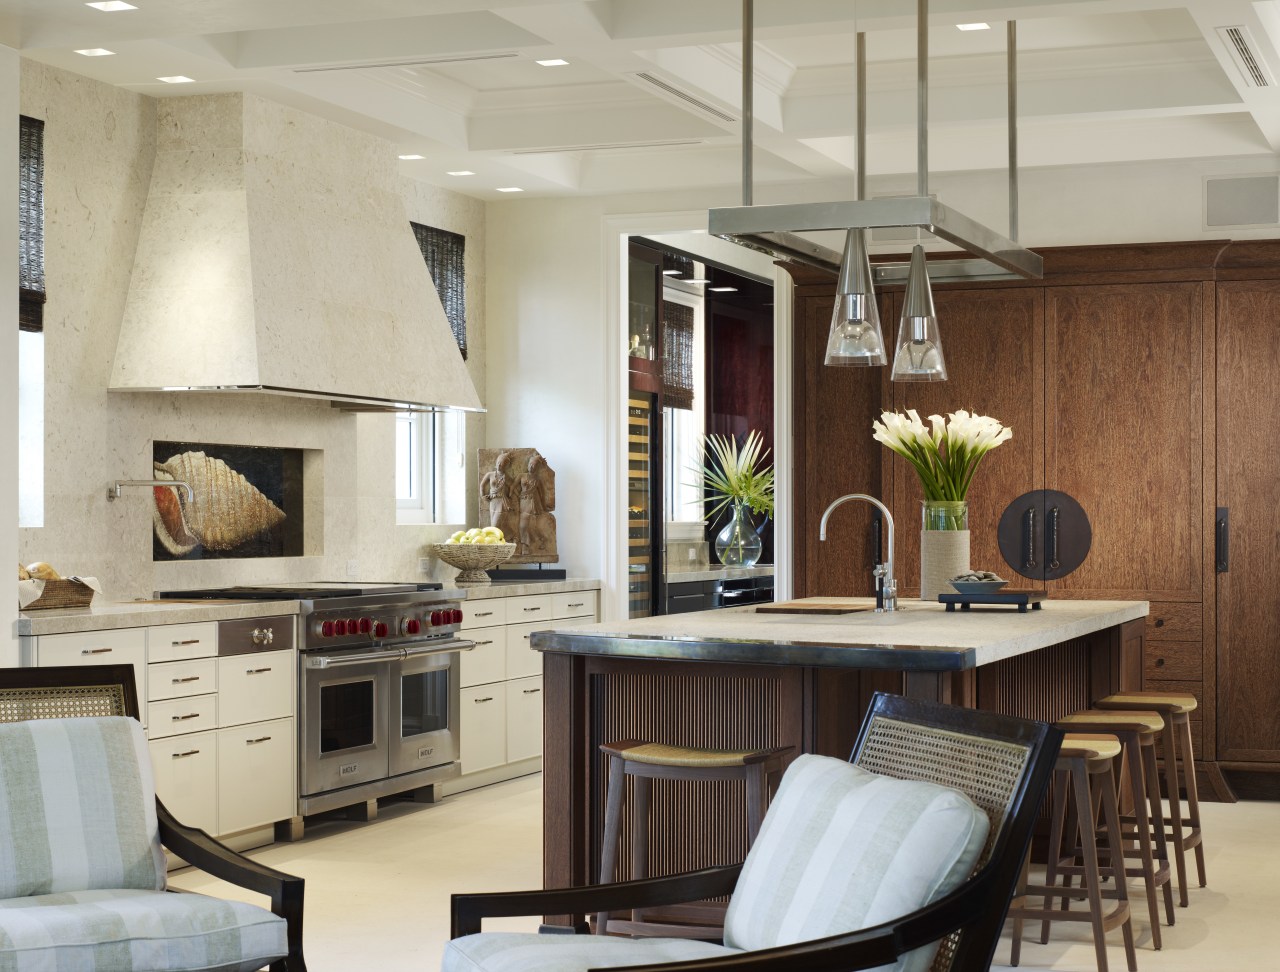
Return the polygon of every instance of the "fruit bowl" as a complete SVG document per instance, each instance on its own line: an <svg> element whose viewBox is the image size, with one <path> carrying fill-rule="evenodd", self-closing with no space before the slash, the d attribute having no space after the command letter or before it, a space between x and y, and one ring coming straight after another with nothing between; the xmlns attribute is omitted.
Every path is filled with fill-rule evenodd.
<svg viewBox="0 0 1280 972"><path fill-rule="evenodd" d="M490 579L485 572L510 558L516 549L516 543L475 544L461 543L437 543L432 545L434 554L442 561L461 570L455 581L463 583L489 583Z"/></svg>

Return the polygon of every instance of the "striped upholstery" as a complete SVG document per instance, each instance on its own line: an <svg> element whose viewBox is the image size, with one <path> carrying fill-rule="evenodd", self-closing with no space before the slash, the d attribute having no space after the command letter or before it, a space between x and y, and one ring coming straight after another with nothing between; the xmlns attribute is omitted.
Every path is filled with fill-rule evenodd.
<svg viewBox="0 0 1280 972"><path fill-rule="evenodd" d="M285 920L253 905L192 894L136 890L92 890L0 900L0 972L126 972L169 972L173 970L216 970L220 972L251 972L287 954Z"/></svg>
<svg viewBox="0 0 1280 972"><path fill-rule="evenodd" d="M149 755L141 725L131 718L111 717L38 720L0 725L0 899L61 892L110 888L159 891L165 887L165 865L159 839Z"/></svg>
<svg viewBox="0 0 1280 972"><path fill-rule="evenodd" d="M736 954L735 950L697 940L652 938L638 939L585 935L576 936L502 933L482 933L452 940L446 947L440 972L516 972L520 970L538 970L542 972L584 972L589 969L701 959Z"/></svg>
<svg viewBox="0 0 1280 972"><path fill-rule="evenodd" d="M901 780L877 775L837 759L803 754L789 766L747 858L725 918L725 945L755 951L866 928L906 915L954 889L972 873L989 828L988 817L960 792L926 782ZM937 946L910 952L889 968L913 972L927 968Z"/></svg>

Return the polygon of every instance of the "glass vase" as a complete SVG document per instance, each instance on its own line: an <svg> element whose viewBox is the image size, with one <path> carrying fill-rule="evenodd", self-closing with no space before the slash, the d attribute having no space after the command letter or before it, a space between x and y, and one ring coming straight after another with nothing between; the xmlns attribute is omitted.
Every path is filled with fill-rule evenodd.
<svg viewBox="0 0 1280 972"><path fill-rule="evenodd" d="M922 530L968 530L968 505L966 500L955 501L926 500L922 502Z"/></svg>
<svg viewBox="0 0 1280 972"><path fill-rule="evenodd" d="M926 601L935 601L940 593L955 593L949 582L951 578L969 571L969 553L968 506L966 501L947 501L925 500L922 504L922 524L920 554L920 598Z"/></svg>
<svg viewBox="0 0 1280 972"><path fill-rule="evenodd" d="M756 564L762 553L762 542L751 521L749 507L744 503L733 503L731 519L717 535L714 545L716 555L721 564L730 567L748 567Z"/></svg>

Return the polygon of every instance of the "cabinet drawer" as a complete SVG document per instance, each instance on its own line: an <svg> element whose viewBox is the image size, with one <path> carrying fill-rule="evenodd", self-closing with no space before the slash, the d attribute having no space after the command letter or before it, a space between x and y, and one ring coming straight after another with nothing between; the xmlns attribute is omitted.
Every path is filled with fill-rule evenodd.
<svg viewBox="0 0 1280 972"><path fill-rule="evenodd" d="M128 628L102 631L80 632L40 636L36 640L36 664L41 667L94 664L133 664L135 685L141 713L145 716L147 709L146 628Z"/></svg>
<svg viewBox="0 0 1280 972"><path fill-rule="evenodd" d="M506 658L507 630L504 626L468 629L465 636L476 643L475 649L460 653L460 686L465 687L505 680L507 663Z"/></svg>
<svg viewBox="0 0 1280 972"><path fill-rule="evenodd" d="M151 739L156 739L181 733L189 733L217 728L217 696L211 694L153 702L148 704L148 734Z"/></svg>
<svg viewBox="0 0 1280 972"><path fill-rule="evenodd" d="M216 660L212 658L198 658L148 666L148 699L154 701L211 693L217 691L216 674Z"/></svg>
<svg viewBox="0 0 1280 972"><path fill-rule="evenodd" d="M297 793L295 779L294 720L287 718L224 729L218 731L218 825L220 834L229 834L265 825L293 816L297 811Z"/></svg>
<svg viewBox="0 0 1280 972"><path fill-rule="evenodd" d="M552 618L557 619L580 617L595 617L597 612L598 592L594 591L582 591L578 592L555 594L551 595L552 601Z"/></svg>
<svg viewBox="0 0 1280 972"><path fill-rule="evenodd" d="M542 677L514 679L507 683L507 703L506 756L508 763L542 755L543 725L543 708Z"/></svg>
<svg viewBox="0 0 1280 972"><path fill-rule="evenodd" d="M1144 678L1149 679L1171 679L1199 681L1202 677L1202 647L1200 642L1170 642L1147 640L1144 647Z"/></svg>
<svg viewBox="0 0 1280 972"><path fill-rule="evenodd" d="M545 623L531 623L507 626L506 665L507 678L512 679L542 674L542 655L531 647L530 636L533 631L545 629L549 626Z"/></svg>
<svg viewBox="0 0 1280 972"><path fill-rule="evenodd" d="M500 682L460 690L460 760L462 773L470 773L506 763L506 710L507 684Z"/></svg>
<svg viewBox="0 0 1280 972"><path fill-rule="evenodd" d="M534 595L530 596L511 597L507 599L507 612L506 623L511 624L519 624L529 622L550 620L553 616L551 595Z"/></svg>
<svg viewBox="0 0 1280 972"><path fill-rule="evenodd" d="M221 657L217 659L220 725L225 727L293 715L294 663L296 656L292 649Z"/></svg>
<svg viewBox="0 0 1280 972"><path fill-rule="evenodd" d="M150 740L149 744L157 795L178 820L185 824L205 830L211 834L218 834L217 805L218 792L217 779L217 732L209 731Z"/></svg>
<svg viewBox="0 0 1280 972"><path fill-rule="evenodd" d="M147 630L147 643L148 661L154 663L215 656L217 648L217 622L196 622L190 623L151 626Z"/></svg>
<svg viewBox="0 0 1280 972"><path fill-rule="evenodd" d="M1147 640L1164 641L1194 641L1198 642L1202 640L1202 605L1197 602L1151 602L1145 625L1145 636Z"/></svg>
<svg viewBox="0 0 1280 972"><path fill-rule="evenodd" d="M459 628L465 630L474 627L485 627L505 624L507 620L507 598L498 597L462 602L463 620Z"/></svg>

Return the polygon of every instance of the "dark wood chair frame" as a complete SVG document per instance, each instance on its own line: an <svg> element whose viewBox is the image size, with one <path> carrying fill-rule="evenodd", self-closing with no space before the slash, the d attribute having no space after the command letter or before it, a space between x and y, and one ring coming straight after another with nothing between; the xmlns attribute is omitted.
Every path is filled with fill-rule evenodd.
<svg viewBox="0 0 1280 972"><path fill-rule="evenodd" d="M288 955L270 965L271 972L306 972L302 941L304 880L262 865L222 844L202 830L181 824L157 797L156 804L160 838L163 845L186 862L224 881L270 897L272 913L286 920ZM12 668L0 668L0 689L95 687L119 687L124 709L118 714L138 719L140 712L132 665L106 665Z"/></svg>
<svg viewBox="0 0 1280 972"><path fill-rule="evenodd" d="M1063 732L1045 723L877 693L868 711L852 756L856 763L874 717L883 717L1026 746L1028 760L986 864L956 891L910 914L868 929L781 947L701 960L626 967L626 972L795 972L842 972L890 964L903 954L959 933L949 972L985 972L990 966L1055 764ZM743 865L737 864L671 876L577 888L486 894L454 894L451 901L451 938L480 932L482 918L541 915L571 915L578 934L589 930L584 915L606 911L661 906L732 893Z"/></svg>

